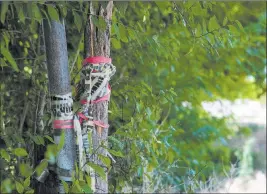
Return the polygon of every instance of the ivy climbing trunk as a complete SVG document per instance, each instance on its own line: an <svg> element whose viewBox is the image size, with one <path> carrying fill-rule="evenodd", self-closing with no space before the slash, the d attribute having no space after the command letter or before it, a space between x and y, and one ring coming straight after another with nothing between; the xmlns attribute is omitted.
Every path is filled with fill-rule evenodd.
<svg viewBox="0 0 267 194"><path fill-rule="evenodd" d="M87 23L85 28L84 37L84 58L91 57L100 56L110 58L110 41L111 25L111 21L113 4L112 0L107 3L105 2L90 2L89 9L89 14ZM98 156L99 154L107 157L107 150L101 147L101 143L107 146L108 128L102 128L98 126L93 131L92 135L93 149L94 156L92 158L92 162L98 165L103 167L105 170L105 180L104 180L96 174L94 176L95 187L94 189L96 193L108 193L108 182L107 169L101 161ZM104 122L104 123L108 123L108 109L107 102L103 102L107 104L95 104L93 107L93 111L94 115L98 114L98 119ZM96 25L100 23L100 20L105 21L105 26Z"/></svg>
<svg viewBox="0 0 267 194"><path fill-rule="evenodd" d="M73 127L73 116L72 107L73 103L71 93L70 80L68 67L68 63L67 46L65 28L63 19L59 22L51 20L49 24L49 20L44 20L44 30L46 51L47 61L48 77L49 81L49 90L51 98L51 104L53 120L54 138L55 141L58 145L60 141L60 137L64 132L64 145L57 155L56 162L56 172L59 180L63 180L67 182L71 182L71 174L74 167L75 157L76 159L75 150L75 139ZM62 185L60 184L58 192L64 192Z"/></svg>

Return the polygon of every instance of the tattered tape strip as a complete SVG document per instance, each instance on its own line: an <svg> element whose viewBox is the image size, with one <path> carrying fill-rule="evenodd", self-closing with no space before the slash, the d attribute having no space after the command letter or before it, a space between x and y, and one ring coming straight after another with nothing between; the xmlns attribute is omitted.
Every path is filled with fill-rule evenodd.
<svg viewBox="0 0 267 194"><path fill-rule="evenodd" d="M108 128L109 126L110 125L106 124L103 122L99 120L95 120L91 121L88 120L88 116L87 118L83 113L79 113L77 114L81 120L80 121L81 124L84 119L86 121L82 123L86 126L91 126L96 125L104 128Z"/></svg>
<svg viewBox="0 0 267 194"><path fill-rule="evenodd" d="M88 72L95 74L93 73L103 72L108 65L110 65L110 63L105 63L93 64L89 64L87 63L84 67L83 69L84 71L80 73L85 73L86 75L86 71L90 71ZM85 76L84 74L83 76ZM81 77L82 79L82 76Z"/></svg>
<svg viewBox="0 0 267 194"><path fill-rule="evenodd" d="M77 116L75 114L74 119L74 129L76 133L77 137L77 142L76 142L78 146L79 153L78 157L79 161L79 164L80 168L83 167L86 162L86 159L83 153L84 152L83 147L82 132L80 123Z"/></svg>
<svg viewBox="0 0 267 194"><path fill-rule="evenodd" d="M108 94L102 97L97 99L98 100L93 100L89 103L93 104L100 103L98 102L105 101L109 101L110 97L110 93L108 93ZM81 100L80 103L83 104L83 105L88 103L88 101L86 100Z"/></svg>
<svg viewBox="0 0 267 194"><path fill-rule="evenodd" d="M80 113L77 113L79 120L80 124L83 124L85 126L94 126L94 123L92 121L93 117L89 117L85 116L82 112L78 112Z"/></svg>
<svg viewBox="0 0 267 194"><path fill-rule="evenodd" d="M85 126L94 126L94 125L93 121L87 121L82 124Z"/></svg>
<svg viewBox="0 0 267 194"><path fill-rule="evenodd" d="M84 120L88 120L88 118L82 113L80 112L76 114L80 117L80 118Z"/></svg>
<svg viewBox="0 0 267 194"><path fill-rule="evenodd" d="M109 77L105 77L102 82L93 93L91 97L92 100L96 100L99 95L99 94L104 88L107 84L109 80Z"/></svg>
<svg viewBox="0 0 267 194"><path fill-rule="evenodd" d="M108 126L110 125L103 123L105 122L99 121L93 121L94 124L101 127L106 128L110 127Z"/></svg>

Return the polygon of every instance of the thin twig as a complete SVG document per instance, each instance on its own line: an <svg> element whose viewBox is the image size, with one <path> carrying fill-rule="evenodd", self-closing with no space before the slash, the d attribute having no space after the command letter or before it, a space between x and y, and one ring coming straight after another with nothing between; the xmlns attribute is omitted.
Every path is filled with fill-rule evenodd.
<svg viewBox="0 0 267 194"><path fill-rule="evenodd" d="M39 105L38 115L37 119L38 117L37 121L38 125L37 126L38 133L43 132L44 126L42 116L43 118L44 112L44 108L46 104L46 93L43 91L40 92L41 99Z"/></svg>
<svg viewBox="0 0 267 194"><path fill-rule="evenodd" d="M169 104L169 106L168 111L166 115L162 121L158 128L158 130L161 128L169 116L171 108L171 104Z"/></svg>
<svg viewBox="0 0 267 194"><path fill-rule="evenodd" d="M192 29L192 28L187 19L181 11L176 3L177 2L173 2L175 6L175 7L178 11L184 21L185 21L186 25L188 25L189 29L191 32L193 37L195 37L195 34L193 30Z"/></svg>
<svg viewBox="0 0 267 194"><path fill-rule="evenodd" d="M194 38L200 38L209 34L211 34L216 31L220 30L222 27L215 29L211 31L208 31L208 32Z"/></svg>
<svg viewBox="0 0 267 194"><path fill-rule="evenodd" d="M25 98L24 107L22 115L20 120L19 133L21 135L22 135L23 129L23 125L25 121L26 116L28 111L29 106L29 102L25 96Z"/></svg>
<svg viewBox="0 0 267 194"><path fill-rule="evenodd" d="M93 151L94 152L90 155L89 160L93 158L92 157L95 153L96 155L97 150L102 146L100 145ZM81 168L82 170L85 166L86 165L90 162L86 162Z"/></svg>
<svg viewBox="0 0 267 194"><path fill-rule="evenodd" d="M79 55L80 51L80 45L82 41L83 37L81 34L80 38L77 48L75 57L73 62L71 66L70 75L72 73L73 69Z"/></svg>

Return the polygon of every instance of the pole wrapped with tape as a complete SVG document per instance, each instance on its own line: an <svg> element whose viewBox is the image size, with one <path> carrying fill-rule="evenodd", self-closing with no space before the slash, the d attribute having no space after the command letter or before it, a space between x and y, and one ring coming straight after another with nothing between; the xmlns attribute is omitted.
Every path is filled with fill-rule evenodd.
<svg viewBox="0 0 267 194"><path fill-rule="evenodd" d="M115 66L110 62L112 62L111 58L100 56L86 58L83 62L83 67L81 71L80 82L76 86L76 100L80 102L82 107L80 112L76 114L75 128L77 139L77 154L80 168L87 171L91 176L93 180L95 175L92 169L85 167L85 163L94 161L93 148L93 143L92 134L96 132L100 137L104 131L103 129L107 129L109 127L108 122L108 115L107 111L102 111L108 109L108 103L110 98L111 90L109 83L110 78L115 74L116 70ZM94 181L92 181L92 185L91 186L94 191L94 187L95 189ZM79 120L79 123L76 121ZM78 126L80 122L80 126Z"/></svg>
<svg viewBox="0 0 267 194"><path fill-rule="evenodd" d="M62 148L56 157L56 169L55 169L58 179L69 183L70 184L72 180L72 176L74 169L75 160L76 156L75 151L75 136L73 122L73 101L71 92L70 79L68 65L67 43L64 22L62 18L60 18L60 21L49 20L44 20L44 30L45 42L47 61L48 77L49 81L49 92L51 99L51 106L53 119L54 139L55 143L59 144L61 134L64 133L64 144ZM65 193L63 185L60 182L57 192L61 193Z"/></svg>

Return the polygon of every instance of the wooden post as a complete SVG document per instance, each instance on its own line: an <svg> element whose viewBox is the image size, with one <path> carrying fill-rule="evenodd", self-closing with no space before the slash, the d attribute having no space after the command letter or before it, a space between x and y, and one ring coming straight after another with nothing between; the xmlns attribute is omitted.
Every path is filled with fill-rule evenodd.
<svg viewBox="0 0 267 194"><path fill-rule="evenodd" d="M76 158L75 147L75 136L73 126L73 118L72 105L73 103L71 95L70 79L68 67L68 63L67 46L65 29L63 20L59 22L51 20L49 26L49 22L46 19L44 22L44 30L46 50L47 62L48 75L49 81L49 90L51 98L52 110L53 117L54 139L56 143L59 143L60 135L65 132L65 138L64 145L62 149L59 153L56 160L56 171L59 179L67 182L71 182L71 174L74 168L74 163ZM64 192L63 186L60 184L58 193Z"/></svg>
<svg viewBox="0 0 267 194"><path fill-rule="evenodd" d="M90 14L86 26L84 34L84 58L96 56L110 57L110 45L111 23L111 18L112 14L113 2L109 1L104 7L103 3L95 2L90 2ZM103 167L105 165L101 161L97 156L98 153L102 155L107 156L107 150L98 146L103 142L107 146L108 128L103 128L98 126L95 130L94 129L92 134L93 148L93 153L97 148L97 154L94 154L93 160L92 162ZM93 112L98 114L103 118L99 118L106 123L108 123L108 110L107 101L102 103L93 105ZM95 189L94 187L96 193L108 193L108 186L107 171L106 173L105 180L95 174ZM96 17L96 20L100 18L105 20L106 24L106 29L99 29L94 25L92 17Z"/></svg>

